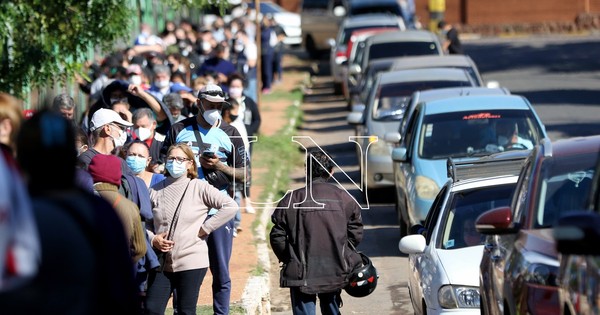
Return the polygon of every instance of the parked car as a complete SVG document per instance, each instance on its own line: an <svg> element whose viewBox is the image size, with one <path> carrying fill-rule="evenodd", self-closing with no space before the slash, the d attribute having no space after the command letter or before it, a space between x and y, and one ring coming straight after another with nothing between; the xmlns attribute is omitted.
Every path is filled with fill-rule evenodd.
<svg viewBox="0 0 600 315"><path fill-rule="evenodd" d="M447 165L449 179L439 192L429 212L424 225L417 225L410 229L418 233L403 237L399 243L400 252L408 254L408 288L415 314L452 314L459 311L463 314L479 314L480 301L479 292L478 267L481 259L484 237L475 230L475 219L483 212L496 207L508 205L516 184L523 161L527 155L520 151L501 153L474 161L455 163L449 158Z"/></svg>
<svg viewBox="0 0 600 315"><path fill-rule="evenodd" d="M450 87L467 87L475 85L467 72L460 69L429 68L427 69L419 69L395 71L380 74L369 96L364 112L351 112L348 116L348 122L357 126L357 136L362 137L358 140L357 154L358 160L362 162L366 158L365 167L361 168L362 174L366 178L367 192L377 188L390 187L394 185L391 155L391 145L382 140L387 132L397 130L411 95L414 91Z"/></svg>
<svg viewBox="0 0 600 315"><path fill-rule="evenodd" d="M434 33L423 30L408 30L404 31L387 32L371 36L362 44L356 45L356 56L353 63L348 65L348 70L350 75L354 75L357 82L361 80L362 72L371 61L384 58L429 55L443 55L443 50L438 38Z"/></svg>
<svg viewBox="0 0 600 315"><path fill-rule="evenodd" d="M401 235L406 235L409 227L423 222L434 198L445 181L445 162L448 157L468 159L508 150L528 150L546 136L545 129L530 103L523 96L507 95L488 95L484 96L467 96L447 98L418 103L406 124L406 130L401 136L397 147L392 150L394 185L396 189L397 211ZM516 132L518 139L512 139Z"/></svg>
<svg viewBox="0 0 600 315"><path fill-rule="evenodd" d="M382 29L401 29L403 26L395 16L384 14L365 14L363 15L346 17L341 24L336 39L331 38L330 43L331 47L330 58L331 73L334 81L334 86L336 94L341 94L342 90L342 70L347 64L347 50L348 44L352 36L356 31L375 28Z"/></svg>
<svg viewBox="0 0 600 315"><path fill-rule="evenodd" d="M510 206L496 208L485 213L476 220L476 227L480 233L488 235L480 267L481 309L483 314L558 314L560 309L558 294L558 280L559 264L553 236L553 229L559 217L574 209L582 209L590 192L592 180L600 151L600 136L559 140L552 143L547 139L537 146L525 163L515 190Z"/></svg>
<svg viewBox="0 0 600 315"><path fill-rule="evenodd" d="M375 60L370 62L367 67L361 81L355 87L356 82L355 78L349 76L347 81L348 89L353 91L351 98L354 98L351 106L357 104L355 110L361 111L361 105L364 105L366 95L371 88L373 80L377 73L384 71L390 71L410 69L435 68L457 68L466 70L474 81L476 86L484 86L484 83L476 65L470 57L463 55L447 55L441 56L433 55L429 56L400 57L396 58L388 58ZM497 85L497 82L492 82L492 85Z"/></svg>
<svg viewBox="0 0 600 315"><path fill-rule="evenodd" d="M260 15L271 15L277 24L281 26L284 31L286 36L283 41L284 44L291 46L296 46L301 45L302 41L301 19L299 14L287 11L275 3L271 2L260 2ZM255 9L255 5L254 2L247 3L249 9Z"/></svg>
<svg viewBox="0 0 600 315"><path fill-rule="evenodd" d="M372 0L368 1L360 0L302 0L301 20L302 36L304 45L306 50L313 59L319 58L321 54L330 49L328 39L335 37L339 30L340 23L345 16L353 16L374 13L389 13L396 16L401 24L404 25L402 14L399 4L392 0Z"/></svg>
<svg viewBox="0 0 600 315"><path fill-rule="evenodd" d="M554 236L556 241L560 264L559 273L559 292L560 314L580 314L585 315L600 314L600 249L598 245L600 241L600 159L595 170L594 177L588 198L586 200L584 209L571 211L567 213L560 218L554 230Z"/></svg>

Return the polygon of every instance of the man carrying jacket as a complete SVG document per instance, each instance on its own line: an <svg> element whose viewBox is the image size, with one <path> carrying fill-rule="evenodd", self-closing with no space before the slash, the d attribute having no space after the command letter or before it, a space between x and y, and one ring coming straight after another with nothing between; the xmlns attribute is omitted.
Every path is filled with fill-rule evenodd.
<svg viewBox="0 0 600 315"><path fill-rule="evenodd" d="M338 186L328 182L333 173L333 163L326 153L318 151L308 152L306 165L307 169L307 186L294 191L283 198L272 215L273 228L270 233L270 243L275 254L283 265L280 281L280 287L290 287L292 309L294 315L303 314L315 314L316 297L319 296L321 313L325 315L332 314L339 314L340 298L341 289L347 284L347 277L354 267L362 261L354 249L363 238L363 227L360 208L354 199Z"/></svg>

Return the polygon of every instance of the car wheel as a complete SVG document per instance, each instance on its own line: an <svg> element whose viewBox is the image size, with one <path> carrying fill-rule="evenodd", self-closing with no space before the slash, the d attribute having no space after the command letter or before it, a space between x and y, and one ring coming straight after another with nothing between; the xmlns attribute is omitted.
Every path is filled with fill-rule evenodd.
<svg viewBox="0 0 600 315"><path fill-rule="evenodd" d="M337 95L341 95L343 93L342 88L342 84L340 83L334 82L334 94Z"/></svg>

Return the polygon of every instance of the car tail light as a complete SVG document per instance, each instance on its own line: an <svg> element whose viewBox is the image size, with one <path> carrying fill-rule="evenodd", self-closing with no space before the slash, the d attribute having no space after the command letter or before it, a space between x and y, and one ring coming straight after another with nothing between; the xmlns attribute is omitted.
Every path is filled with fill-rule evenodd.
<svg viewBox="0 0 600 315"><path fill-rule="evenodd" d="M347 60L346 53L346 51L344 50L336 50L335 61L338 65Z"/></svg>

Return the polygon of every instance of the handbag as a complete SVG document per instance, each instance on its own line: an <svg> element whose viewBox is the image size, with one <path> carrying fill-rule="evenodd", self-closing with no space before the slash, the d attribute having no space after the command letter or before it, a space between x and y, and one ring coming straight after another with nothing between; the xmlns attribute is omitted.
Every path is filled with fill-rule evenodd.
<svg viewBox="0 0 600 315"><path fill-rule="evenodd" d="M201 167L207 181L212 185L218 189L221 190L225 189L231 184L232 180L229 176L221 171L213 169L208 169ZM199 150L198 154L202 154L201 150L204 145L200 132L196 123L194 123L192 127L194 131L194 133Z"/></svg>
<svg viewBox="0 0 600 315"><path fill-rule="evenodd" d="M185 189L180 199L176 209L173 215L167 236L165 240L170 240L174 237L174 232L176 228L179 216L181 206L183 199L191 181L190 179L187 184ZM162 272L166 263L166 259L168 252L164 252L158 249L154 249L158 259L160 265L156 269L157 272Z"/></svg>

